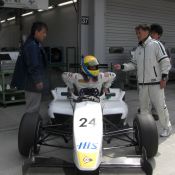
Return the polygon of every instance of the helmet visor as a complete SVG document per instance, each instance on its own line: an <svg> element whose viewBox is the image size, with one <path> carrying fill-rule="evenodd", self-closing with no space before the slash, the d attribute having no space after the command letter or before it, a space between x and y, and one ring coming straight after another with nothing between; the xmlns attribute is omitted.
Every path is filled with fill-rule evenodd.
<svg viewBox="0 0 175 175"><path fill-rule="evenodd" d="M95 66L99 65L98 61L95 59L89 61L86 63L85 61L84 63L87 67L92 66L92 67Z"/></svg>
<svg viewBox="0 0 175 175"><path fill-rule="evenodd" d="M98 70L98 65L94 66L89 66L87 67L89 71L90 70Z"/></svg>

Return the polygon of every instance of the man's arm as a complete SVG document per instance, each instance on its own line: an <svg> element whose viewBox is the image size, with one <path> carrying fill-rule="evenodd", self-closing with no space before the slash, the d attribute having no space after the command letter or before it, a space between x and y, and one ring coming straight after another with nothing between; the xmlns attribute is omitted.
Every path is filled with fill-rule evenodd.
<svg viewBox="0 0 175 175"><path fill-rule="evenodd" d="M115 79L116 78L116 74L112 72L106 72L102 74L103 77L102 78L104 82L103 87L103 92L107 93L109 88L111 87L112 83Z"/></svg>
<svg viewBox="0 0 175 175"><path fill-rule="evenodd" d="M115 64L114 66L115 70L130 71L135 70L137 66L137 64L135 56L135 51L133 55L133 56L130 61L129 63L119 64Z"/></svg>
<svg viewBox="0 0 175 175"><path fill-rule="evenodd" d="M39 49L37 45L33 44L31 44L24 49L25 59L25 63L27 68L27 72L29 73L33 80L36 85L36 88L40 90L41 89L43 88L43 82L41 72L41 64L40 66L41 62L40 64L39 59L40 54L38 49Z"/></svg>
<svg viewBox="0 0 175 175"><path fill-rule="evenodd" d="M170 58L168 56L166 52L165 48L162 43L158 42L157 45L157 60L159 64L160 68L161 76L160 87L161 89L166 87L166 83L168 78L169 71L171 68Z"/></svg>
<svg viewBox="0 0 175 175"><path fill-rule="evenodd" d="M71 92L74 92L74 85L73 87L74 81L74 74L70 72L63 72L62 74L62 78L64 82L68 87Z"/></svg>

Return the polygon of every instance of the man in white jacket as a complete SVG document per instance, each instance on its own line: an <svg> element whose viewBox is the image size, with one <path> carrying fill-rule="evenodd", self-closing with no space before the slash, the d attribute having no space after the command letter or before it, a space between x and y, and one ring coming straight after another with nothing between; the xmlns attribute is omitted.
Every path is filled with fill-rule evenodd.
<svg viewBox="0 0 175 175"><path fill-rule="evenodd" d="M118 70L128 71L132 70L137 69L137 74L139 89L139 95L140 109L142 114L146 113L150 113L150 102L154 106L156 110L160 120L160 122L163 128L163 132L159 136L165 137L169 136L172 130L171 123L170 123L168 110L166 106L164 93L164 89L166 85L168 74L171 67L170 61L164 47L160 43L160 42L153 39L149 36L150 31L150 27L146 25L138 25L135 29L138 38L139 44L135 51L132 59L129 63L121 64L123 65L118 64L114 65L115 69Z"/></svg>

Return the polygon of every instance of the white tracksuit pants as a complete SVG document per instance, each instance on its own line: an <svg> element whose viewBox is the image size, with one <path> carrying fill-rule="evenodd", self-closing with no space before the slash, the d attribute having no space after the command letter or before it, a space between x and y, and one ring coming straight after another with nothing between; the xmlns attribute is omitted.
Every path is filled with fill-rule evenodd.
<svg viewBox="0 0 175 175"><path fill-rule="evenodd" d="M166 106L165 100L164 89L160 89L160 85L139 85L139 97L140 107L141 113L150 113L150 103L154 106L157 113L159 117L160 122L163 128L166 129L167 129L170 123L169 118L169 114L168 110Z"/></svg>

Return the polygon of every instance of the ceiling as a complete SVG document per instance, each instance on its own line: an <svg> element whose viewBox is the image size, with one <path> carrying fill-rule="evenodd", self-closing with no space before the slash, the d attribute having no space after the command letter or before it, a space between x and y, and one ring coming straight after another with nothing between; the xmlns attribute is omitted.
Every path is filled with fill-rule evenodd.
<svg viewBox="0 0 175 175"><path fill-rule="evenodd" d="M25 13L30 11L32 10L24 9L8 8L0 7L0 20L6 19L17 15L19 13ZM49 6L53 5L55 6L60 3L65 2L70 0L49 0Z"/></svg>

